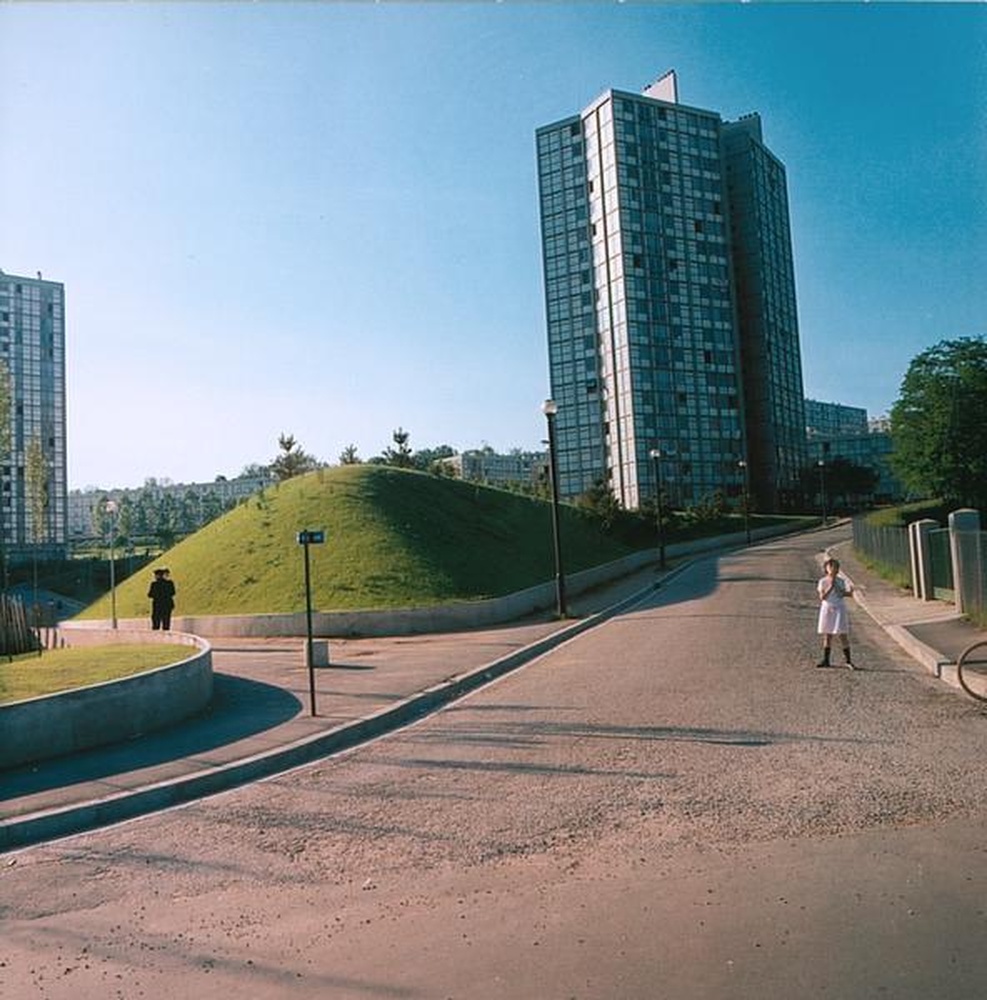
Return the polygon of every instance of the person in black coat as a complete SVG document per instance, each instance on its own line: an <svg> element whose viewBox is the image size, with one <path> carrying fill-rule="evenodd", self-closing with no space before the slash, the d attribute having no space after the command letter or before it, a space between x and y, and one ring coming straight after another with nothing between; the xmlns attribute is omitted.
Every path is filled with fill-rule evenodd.
<svg viewBox="0 0 987 1000"><path fill-rule="evenodd" d="M171 616L175 603L176 586L170 578L168 569L161 568L154 571L154 579L151 584L147 595L152 601L151 618L152 630L170 630Z"/></svg>

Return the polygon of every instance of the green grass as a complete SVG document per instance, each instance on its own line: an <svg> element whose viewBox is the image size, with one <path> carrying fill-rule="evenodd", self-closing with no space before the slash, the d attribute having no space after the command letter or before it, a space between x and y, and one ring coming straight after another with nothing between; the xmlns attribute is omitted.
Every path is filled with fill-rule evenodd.
<svg viewBox="0 0 987 1000"><path fill-rule="evenodd" d="M120 678L181 661L194 654L194 648L187 645L171 644L117 644L94 647L63 648L15 657L12 662L0 662L0 704L31 698Z"/></svg>
<svg viewBox="0 0 987 1000"><path fill-rule="evenodd" d="M859 561L869 570L888 582L903 590L911 590L912 584L910 574L898 567L872 557L859 549L854 549L855 554Z"/></svg>
<svg viewBox="0 0 987 1000"><path fill-rule="evenodd" d="M326 544L310 547L313 607L325 611L429 605L499 596L553 579L554 571L550 504L497 489L381 466L360 465L321 470L270 488L183 541L117 588L117 614L124 619L148 615L147 589L154 567L167 564L177 587L176 614L205 615L297 612L304 609L303 549L295 540L299 529L326 529ZM628 555L634 548L602 532L593 519L564 504L561 519L567 574ZM85 610L81 617L109 618L110 602L108 594Z"/></svg>
<svg viewBox="0 0 987 1000"><path fill-rule="evenodd" d="M880 509L867 514L867 523L875 527L893 527L902 526L923 518L931 518L944 523L950 510L939 500L924 500Z"/></svg>

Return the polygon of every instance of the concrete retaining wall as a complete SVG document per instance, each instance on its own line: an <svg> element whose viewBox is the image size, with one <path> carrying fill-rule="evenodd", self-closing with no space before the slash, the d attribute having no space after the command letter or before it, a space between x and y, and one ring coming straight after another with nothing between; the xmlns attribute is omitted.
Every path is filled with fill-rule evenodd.
<svg viewBox="0 0 987 1000"><path fill-rule="evenodd" d="M8 768L129 739L171 725L203 710L212 697L212 666L210 645L204 640L192 635L123 629L117 630L66 623L59 629L54 641L63 646L98 646L113 643L176 643L190 646L189 657L177 663L113 681L0 706L0 768Z"/></svg>
<svg viewBox="0 0 987 1000"><path fill-rule="evenodd" d="M363 611L313 612L313 635L321 637L388 636L456 631L493 626L513 621L555 606L556 590L553 580L525 590L497 598L421 607ZM175 616L173 626L186 632L213 637L302 637L307 635L306 613L230 616ZM567 594L575 595L634 572L656 561L657 553L653 549L638 552L619 560L566 576ZM670 559L746 544L745 532L673 544L665 552ZM804 529L804 525L792 526L784 524L775 527L755 529L752 533L752 540L763 540ZM130 620L127 627L143 624ZM105 622L90 624L105 627Z"/></svg>

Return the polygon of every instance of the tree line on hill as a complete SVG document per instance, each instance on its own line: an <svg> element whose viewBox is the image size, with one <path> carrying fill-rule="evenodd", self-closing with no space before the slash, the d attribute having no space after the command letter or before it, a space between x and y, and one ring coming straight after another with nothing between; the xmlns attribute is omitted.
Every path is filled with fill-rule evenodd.
<svg viewBox="0 0 987 1000"><path fill-rule="evenodd" d="M987 340L981 336L942 341L913 358L902 383L899 397L891 412L891 467L912 496L936 497L954 505L970 506L987 512ZM861 509L872 497L880 475L875 469L839 455L826 460L823 482L817 462L800 469L799 489L805 509L812 509L822 501L831 510ZM400 427L393 432L392 443L370 462L446 475L454 474L445 459L455 454L450 446L413 451L407 431ZM269 468L280 479L320 466L315 458L302 450L291 436L281 435L281 452ZM613 522L620 504L602 480L577 500L576 505ZM684 513L694 520L709 519L730 505L722 495L707 497ZM548 482L502 484L528 494L548 496ZM340 465L360 463L355 445L348 445L339 456ZM655 499L644 500L641 511L646 517L654 513ZM742 509L745 498L733 497L730 502Z"/></svg>
<svg viewBox="0 0 987 1000"><path fill-rule="evenodd" d="M914 496L937 497L987 510L987 341L982 337L943 341L918 355L912 362L902 383L900 396L891 413L892 452L890 458L894 470ZM164 548L236 505L206 491L177 495L144 490L133 501L122 499L116 518L117 541L126 544L136 538L155 538ZM812 463L801 470L800 489L807 510L815 507L824 488L830 509L860 507L873 492L877 478L876 470L839 456L826 460L825 487L821 487L818 467ZM393 431L391 443L365 463L417 470L441 476L456 475L448 460L457 453L450 445L414 450L411 445L409 432L400 426ZM246 466L241 475L269 475L280 482L329 465L305 450L292 433L280 434L277 453L267 465ZM576 500L576 506L610 524L626 513L602 479ZM743 512L744 497L727 497L717 493L679 513L680 520L699 523L717 519L730 509ZM551 493L545 476L536 481L498 484L515 492L544 497ZM349 443L338 456L338 465L363 464L355 445ZM637 515L652 521L656 512L656 498L648 498ZM96 534L105 539L110 525L101 523ZM103 518L109 517L102 505L97 505ZM670 510L667 496L662 506Z"/></svg>
<svg viewBox="0 0 987 1000"><path fill-rule="evenodd" d="M110 542L122 549L139 545L153 544L167 549L178 539L192 533L237 505L237 500L223 500L216 491L209 490L163 491L152 486L146 486L134 495L124 495L115 501L116 510L111 509L108 496L100 498L94 505L92 511L92 524L95 537L102 542Z"/></svg>
<svg viewBox="0 0 987 1000"><path fill-rule="evenodd" d="M452 475L450 468L444 460L453 457L457 451L448 445L416 450L411 449L409 432L400 427L392 433L392 442L378 455L366 460L366 464L377 464L428 472L439 475ZM278 441L279 452L267 467L249 466L244 470L244 474L269 471L277 480L281 481L328 466L313 455L305 451L292 434L281 434ZM349 444L339 454L338 465L364 464L355 445Z"/></svg>

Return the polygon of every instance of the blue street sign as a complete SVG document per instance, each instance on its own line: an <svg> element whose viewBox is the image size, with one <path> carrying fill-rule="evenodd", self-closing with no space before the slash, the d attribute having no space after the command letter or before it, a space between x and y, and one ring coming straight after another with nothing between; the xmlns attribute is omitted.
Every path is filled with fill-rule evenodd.
<svg viewBox="0 0 987 1000"><path fill-rule="evenodd" d="M323 544L325 541L325 534L324 530L304 530L297 533L297 542L304 545L311 544Z"/></svg>

